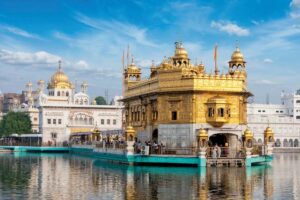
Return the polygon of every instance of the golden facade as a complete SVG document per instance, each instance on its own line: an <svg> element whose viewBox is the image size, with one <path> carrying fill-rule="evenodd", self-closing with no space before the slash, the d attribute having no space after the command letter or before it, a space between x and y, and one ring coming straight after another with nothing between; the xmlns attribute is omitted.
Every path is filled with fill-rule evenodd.
<svg viewBox="0 0 300 200"><path fill-rule="evenodd" d="M199 126L217 130L225 128L229 125L245 125L247 122L247 112L246 108L247 98L251 95L247 90L247 75L245 67L245 62L242 54L238 47L233 53L229 65L228 73L224 74L219 74L217 70L215 74L207 73L203 64L192 64L184 47L181 42L175 42L175 55L165 59L157 66L152 65L150 77L146 79L141 79L141 69L134 64L134 61L124 69L124 96L126 124L134 127L138 134L141 133L150 139L157 136L152 136L154 130L160 131L160 126L167 125L196 125L191 128L185 133L181 131L180 135L191 135L196 137L197 131L191 129L199 129Z"/></svg>

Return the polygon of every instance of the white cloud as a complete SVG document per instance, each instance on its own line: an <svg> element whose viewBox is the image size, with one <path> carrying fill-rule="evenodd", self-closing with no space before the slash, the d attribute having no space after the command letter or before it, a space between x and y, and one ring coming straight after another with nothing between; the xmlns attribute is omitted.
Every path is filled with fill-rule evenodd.
<svg viewBox="0 0 300 200"><path fill-rule="evenodd" d="M254 83L259 84L269 85L273 85L278 84L276 82L265 79L260 80L254 81Z"/></svg>
<svg viewBox="0 0 300 200"><path fill-rule="evenodd" d="M244 28L241 27L236 24L235 24L231 22L227 22L221 21L217 22L213 21L211 23L211 27L214 28L218 29L219 31L228 33L230 35L244 36L248 36L250 33L250 31L248 29Z"/></svg>
<svg viewBox="0 0 300 200"><path fill-rule="evenodd" d="M300 0L292 0L292 2L290 4L291 9L290 16L290 17L295 19L300 18Z"/></svg>
<svg viewBox="0 0 300 200"><path fill-rule="evenodd" d="M89 68L89 66L87 62L83 60L79 60L76 64L75 62L75 66L79 69L84 69L82 70L87 69Z"/></svg>
<svg viewBox="0 0 300 200"><path fill-rule="evenodd" d="M40 39L40 37L34 34L28 32L22 29L16 27L3 25L0 25L0 28L10 33L20 36L27 38L38 39Z"/></svg>
<svg viewBox="0 0 300 200"><path fill-rule="evenodd" d="M157 45L147 38L147 29L143 28L140 28L134 25L128 23L124 23L119 21L114 20L110 21L107 21L99 19L95 19L85 16L81 14L76 14L76 19L80 22L88 26L98 30L109 32L111 35L116 34L126 36L134 39L139 43L148 46L156 47Z"/></svg>
<svg viewBox="0 0 300 200"><path fill-rule="evenodd" d="M273 63L273 60L269 58L265 58L263 62L266 63Z"/></svg>
<svg viewBox="0 0 300 200"><path fill-rule="evenodd" d="M58 62L58 60L61 60L61 57L49 53L44 51L39 51L34 53L20 52L13 52L8 50L2 49L0 49L0 62L7 63L5 64L22 65L37 65L37 64L41 65L45 64L47 65L51 65Z"/></svg>
<svg viewBox="0 0 300 200"><path fill-rule="evenodd" d="M290 7L293 8L300 8L300 0L292 0L291 4L290 2Z"/></svg>

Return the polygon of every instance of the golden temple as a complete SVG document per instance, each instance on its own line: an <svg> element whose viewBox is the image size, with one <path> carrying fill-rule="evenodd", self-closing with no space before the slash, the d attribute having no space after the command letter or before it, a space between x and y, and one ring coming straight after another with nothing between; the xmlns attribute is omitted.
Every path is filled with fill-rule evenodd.
<svg viewBox="0 0 300 200"><path fill-rule="evenodd" d="M212 73L207 73L204 64L192 64L187 51L183 46L182 42L176 42L174 55L164 59L157 67L153 64L151 67L150 77L141 80L141 69L132 61L124 70L124 97L123 101L125 105L126 126L131 125L137 133L137 138L142 141L153 140L170 147L195 147L196 145L198 131L202 128L206 130L209 136L218 135L225 135L225 139L221 145L237 145L237 141L242 135L247 123L247 98L252 95L247 89L247 81L246 64L244 57L239 48L234 51L229 62L228 72L224 74L219 74L217 69Z"/></svg>

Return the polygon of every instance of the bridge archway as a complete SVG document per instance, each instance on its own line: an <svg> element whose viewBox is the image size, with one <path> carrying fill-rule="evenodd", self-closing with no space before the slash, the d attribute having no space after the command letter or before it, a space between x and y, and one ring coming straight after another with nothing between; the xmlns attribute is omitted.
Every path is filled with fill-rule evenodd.
<svg viewBox="0 0 300 200"><path fill-rule="evenodd" d="M217 145L222 148L222 156L230 157L234 158L237 154L240 149L241 149L242 145L241 140L239 140L238 135L230 133L218 133L211 135L209 138L209 143L210 147L215 147L213 146Z"/></svg>

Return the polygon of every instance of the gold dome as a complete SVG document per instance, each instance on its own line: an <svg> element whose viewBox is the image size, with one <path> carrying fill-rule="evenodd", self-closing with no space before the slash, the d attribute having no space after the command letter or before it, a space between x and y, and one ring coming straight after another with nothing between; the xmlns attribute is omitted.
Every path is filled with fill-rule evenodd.
<svg viewBox="0 0 300 200"><path fill-rule="evenodd" d="M134 61L134 57L132 55L131 62L128 66L128 68L135 70L139 70L139 69L138 65L137 67Z"/></svg>
<svg viewBox="0 0 300 200"><path fill-rule="evenodd" d="M27 87L31 87L33 85L31 81L30 80L27 84Z"/></svg>
<svg viewBox="0 0 300 200"><path fill-rule="evenodd" d="M265 133L273 133L273 130L269 127L268 126L265 130Z"/></svg>
<svg viewBox="0 0 300 200"><path fill-rule="evenodd" d="M208 135L207 131L203 128L199 129L198 133L198 137L208 137Z"/></svg>
<svg viewBox="0 0 300 200"><path fill-rule="evenodd" d="M244 57L242 53L241 53L239 48L237 47L235 51L233 53L231 57L231 60L234 61L244 61Z"/></svg>
<svg viewBox="0 0 300 200"><path fill-rule="evenodd" d="M68 76L62 71L61 66L61 62L59 62L59 66L58 71L53 74L50 81L48 85L48 89L58 88L65 89L71 89L72 87L72 85L70 81L69 80Z"/></svg>
<svg viewBox="0 0 300 200"><path fill-rule="evenodd" d="M244 136L247 137L252 137L253 135L251 131L247 128L244 132Z"/></svg>
<svg viewBox="0 0 300 200"><path fill-rule="evenodd" d="M61 71L59 71L55 73L51 78L51 82L56 83L63 82L68 83L69 81L68 77Z"/></svg>
<svg viewBox="0 0 300 200"><path fill-rule="evenodd" d="M175 48L176 46L175 51L175 57L178 58L188 58L188 53L184 47L183 48L182 42L176 42L175 45L176 45Z"/></svg>
<svg viewBox="0 0 300 200"><path fill-rule="evenodd" d="M39 79L38 84L44 84L46 82L44 80L40 80Z"/></svg>

